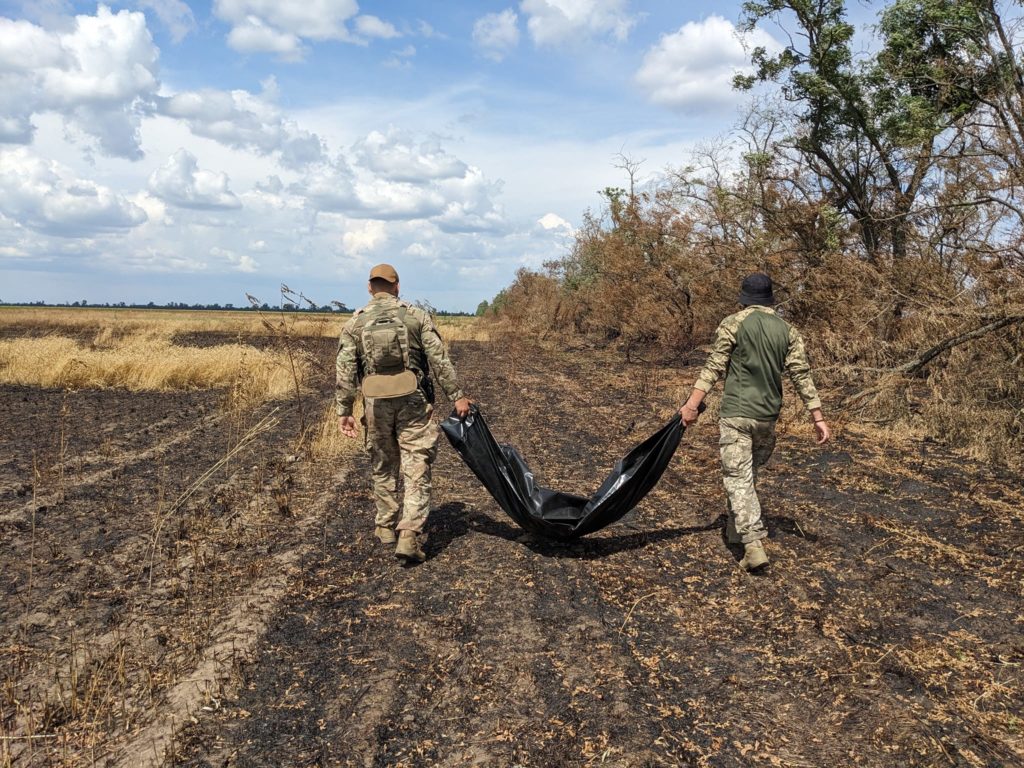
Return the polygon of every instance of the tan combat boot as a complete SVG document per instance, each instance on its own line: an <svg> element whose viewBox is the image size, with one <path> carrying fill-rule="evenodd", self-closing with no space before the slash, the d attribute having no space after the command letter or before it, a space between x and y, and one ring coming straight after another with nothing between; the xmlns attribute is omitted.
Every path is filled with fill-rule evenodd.
<svg viewBox="0 0 1024 768"><path fill-rule="evenodd" d="M401 530L399 534L397 546L395 552L395 556L410 563L421 563L425 561L426 557L421 545L420 535L413 531L405 530Z"/></svg>
<svg viewBox="0 0 1024 768"><path fill-rule="evenodd" d="M753 571L767 565L769 561L761 541L755 541L745 545L745 554L740 562L740 566L748 571Z"/></svg>
<svg viewBox="0 0 1024 768"><path fill-rule="evenodd" d="M394 529L383 526L375 526L375 534L374 534L381 544L389 545L393 544L398 540Z"/></svg>

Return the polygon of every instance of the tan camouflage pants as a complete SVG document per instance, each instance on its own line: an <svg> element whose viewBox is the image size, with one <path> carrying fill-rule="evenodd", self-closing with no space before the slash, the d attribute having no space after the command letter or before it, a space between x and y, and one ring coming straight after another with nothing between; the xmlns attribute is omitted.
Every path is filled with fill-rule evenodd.
<svg viewBox="0 0 1024 768"><path fill-rule="evenodd" d="M758 468L768 461L775 446L775 422L741 418L722 418L720 422L720 449L723 473L723 481L728 499L728 514L727 535L730 543L748 543L765 538L768 534L761 515L761 509L756 490Z"/></svg>
<svg viewBox="0 0 1024 768"><path fill-rule="evenodd" d="M366 442L371 461L372 488L377 510L376 525L401 530L422 531L429 513L431 492L431 468L437 453L438 428L431 419L432 408L420 391L404 397L384 399L365 399L364 419ZM398 480L401 472L404 488L404 502L401 517L399 521Z"/></svg>

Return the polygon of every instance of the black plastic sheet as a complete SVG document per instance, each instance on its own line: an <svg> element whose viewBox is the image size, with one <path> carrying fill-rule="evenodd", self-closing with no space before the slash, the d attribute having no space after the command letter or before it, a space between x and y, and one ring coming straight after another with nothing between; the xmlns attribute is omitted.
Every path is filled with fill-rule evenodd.
<svg viewBox="0 0 1024 768"><path fill-rule="evenodd" d="M685 429L678 414L656 433L634 448L618 462L596 492L589 498L538 486L526 461L513 446L497 444L478 408L473 406L470 415L461 421L453 414L440 424L442 429L457 452L505 512L525 530L562 541L569 541L601 529L618 521L638 503L657 483L676 451Z"/></svg>

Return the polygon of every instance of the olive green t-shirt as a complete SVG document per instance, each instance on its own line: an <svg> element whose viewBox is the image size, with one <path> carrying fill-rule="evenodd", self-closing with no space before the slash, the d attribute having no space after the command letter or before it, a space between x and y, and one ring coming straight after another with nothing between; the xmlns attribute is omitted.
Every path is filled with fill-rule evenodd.
<svg viewBox="0 0 1024 768"><path fill-rule="evenodd" d="M725 388L720 410L721 418L748 418L760 420L776 420L780 412L783 394L781 373L787 373L808 410L822 407L810 373L810 367L802 338L797 330L778 316L770 307L750 306L724 319L719 326L712 350L695 386L705 392L710 391L720 376L725 376Z"/></svg>

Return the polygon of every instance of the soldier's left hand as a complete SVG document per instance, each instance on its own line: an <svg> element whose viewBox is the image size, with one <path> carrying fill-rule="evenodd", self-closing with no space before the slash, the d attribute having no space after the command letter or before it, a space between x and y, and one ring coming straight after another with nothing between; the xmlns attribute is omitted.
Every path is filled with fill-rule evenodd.
<svg viewBox="0 0 1024 768"><path fill-rule="evenodd" d="M454 408L460 420L464 419L469 415L472 402L469 398L464 397L454 402Z"/></svg>

